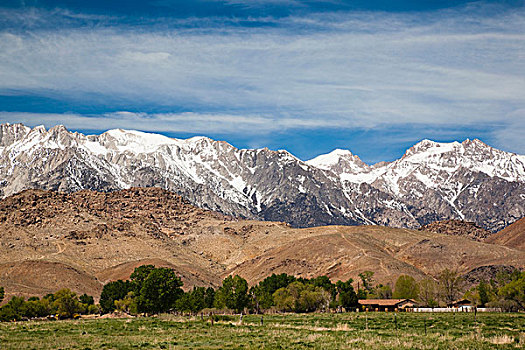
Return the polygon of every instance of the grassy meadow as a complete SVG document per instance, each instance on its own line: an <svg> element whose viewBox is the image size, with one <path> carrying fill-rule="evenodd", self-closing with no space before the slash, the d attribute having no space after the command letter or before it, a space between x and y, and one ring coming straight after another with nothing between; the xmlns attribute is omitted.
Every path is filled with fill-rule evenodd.
<svg viewBox="0 0 525 350"><path fill-rule="evenodd" d="M52 321L34 321L0 324L0 349L189 349L193 348L216 349L230 348L299 349L305 348L326 349L348 348L357 349L489 349L497 348L506 349L525 348L525 314L478 314L475 321L473 314L362 313L265 315L262 326L260 316L252 315L244 316L242 324L238 316L222 316L212 325L206 316L203 322L200 317L184 317L169 315L147 318L121 319L95 319Z"/></svg>

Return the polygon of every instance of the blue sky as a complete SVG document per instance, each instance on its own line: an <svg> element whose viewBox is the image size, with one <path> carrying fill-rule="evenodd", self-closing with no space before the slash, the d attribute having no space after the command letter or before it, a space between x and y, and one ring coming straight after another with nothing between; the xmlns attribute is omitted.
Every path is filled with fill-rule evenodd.
<svg viewBox="0 0 525 350"><path fill-rule="evenodd" d="M64 124L71 130L94 133L113 128L124 128L158 132L175 137L202 135L227 141L238 147L286 149L304 160L340 147L349 149L368 163L397 158L411 145L424 138L442 141L478 138L499 149L525 154L525 1L474 2L460 1L363 1L233 0L79 1L3 0L0 6L0 122L22 122L30 126Z"/></svg>

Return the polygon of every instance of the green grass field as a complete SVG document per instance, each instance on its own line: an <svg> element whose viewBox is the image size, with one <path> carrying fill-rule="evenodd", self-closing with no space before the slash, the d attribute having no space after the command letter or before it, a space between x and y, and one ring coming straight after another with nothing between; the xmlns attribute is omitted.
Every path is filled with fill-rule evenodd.
<svg viewBox="0 0 525 350"><path fill-rule="evenodd" d="M342 348L375 349L462 349L525 348L525 314L478 314L476 321L473 314L428 314L398 313L394 320L394 313L348 313L338 314L264 315L264 324L260 325L260 316L245 316L241 325L238 316L225 317L212 325L205 319L205 323L198 317L181 317L164 315L154 318L82 320L0 323L0 349L178 349L201 348L211 349L234 348L296 349L303 348L331 349Z"/></svg>

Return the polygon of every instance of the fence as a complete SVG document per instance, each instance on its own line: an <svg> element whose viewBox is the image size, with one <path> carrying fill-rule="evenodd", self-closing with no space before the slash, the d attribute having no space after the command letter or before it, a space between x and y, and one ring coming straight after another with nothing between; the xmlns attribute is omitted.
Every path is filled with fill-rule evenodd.
<svg viewBox="0 0 525 350"><path fill-rule="evenodd" d="M415 308L407 309L408 312L475 312L475 308L473 307L461 307L459 308ZM477 312L502 312L502 308L477 308Z"/></svg>

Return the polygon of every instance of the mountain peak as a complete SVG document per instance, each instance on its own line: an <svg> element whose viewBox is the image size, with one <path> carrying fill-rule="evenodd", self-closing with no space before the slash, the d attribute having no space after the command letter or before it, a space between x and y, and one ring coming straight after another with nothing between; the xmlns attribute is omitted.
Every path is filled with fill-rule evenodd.
<svg viewBox="0 0 525 350"><path fill-rule="evenodd" d="M308 161L307 164L325 170L333 171L335 173L339 175L344 173L346 174L350 173L352 174L366 172L369 170L369 166L361 160L358 156L353 154L350 150L340 149L336 149L329 153L320 155Z"/></svg>
<svg viewBox="0 0 525 350"><path fill-rule="evenodd" d="M442 142L438 142L427 139L424 139L408 149L405 153L402 158L410 157L411 156L424 153L439 154L453 151L457 149L462 145L456 141L448 143Z"/></svg>
<svg viewBox="0 0 525 350"><path fill-rule="evenodd" d="M69 132L67 128L63 125L60 124L60 125L53 126L53 127L49 129L49 132L55 133L56 132Z"/></svg>
<svg viewBox="0 0 525 350"><path fill-rule="evenodd" d="M132 153L145 153L154 150L163 145L178 144L180 141L163 135L133 130L116 129L112 129L100 135L101 142L110 147L118 149L120 151L128 151Z"/></svg>

